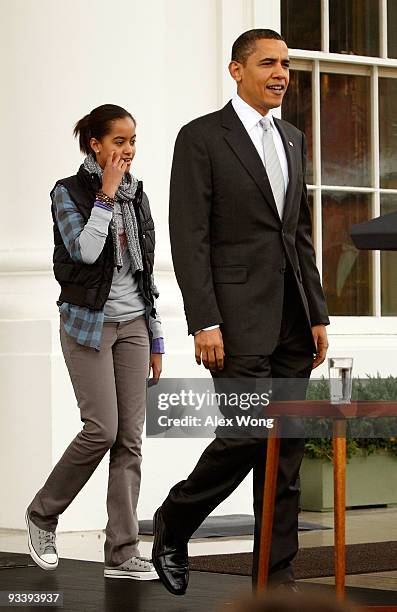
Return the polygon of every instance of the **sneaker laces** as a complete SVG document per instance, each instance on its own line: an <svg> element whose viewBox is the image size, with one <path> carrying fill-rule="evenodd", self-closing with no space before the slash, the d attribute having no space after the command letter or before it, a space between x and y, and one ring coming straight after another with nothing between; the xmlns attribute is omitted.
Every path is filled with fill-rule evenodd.
<svg viewBox="0 0 397 612"><path fill-rule="evenodd" d="M43 547L43 554L56 554L55 539L55 533L50 531L40 530L39 533L39 539L40 543Z"/></svg>
<svg viewBox="0 0 397 612"><path fill-rule="evenodd" d="M149 571L152 570L152 565L151 560L148 559L144 557L136 556L131 558L130 558L127 563L132 566L136 568L137 567L143 570Z"/></svg>

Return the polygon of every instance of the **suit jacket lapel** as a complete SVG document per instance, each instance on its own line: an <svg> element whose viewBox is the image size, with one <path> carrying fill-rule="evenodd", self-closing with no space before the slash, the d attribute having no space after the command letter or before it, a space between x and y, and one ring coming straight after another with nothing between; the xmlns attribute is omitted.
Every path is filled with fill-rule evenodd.
<svg viewBox="0 0 397 612"><path fill-rule="evenodd" d="M253 179L268 202L279 220L280 218L269 181L264 166L260 157L246 130L235 112L230 101L222 110L222 124L226 129L224 138Z"/></svg>
<svg viewBox="0 0 397 612"><path fill-rule="evenodd" d="M287 159L289 179L286 195L283 214L283 221L285 220L290 209L295 189L297 177L297 162L296 158L297 152L297 145L294 141L294 137L288 134L288 126L283 122L280 119L274 118L275 123L280 133L283 143Z"/></svg>

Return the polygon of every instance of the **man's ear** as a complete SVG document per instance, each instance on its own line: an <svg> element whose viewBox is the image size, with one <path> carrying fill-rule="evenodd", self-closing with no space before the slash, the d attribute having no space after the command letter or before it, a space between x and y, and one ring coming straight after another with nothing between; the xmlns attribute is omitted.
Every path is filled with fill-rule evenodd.
<svg viewBox="0 0 397 612"><path fill-rule="evenodd" d="M229 72L232 78L238 83L241 81L242 71L242 64L239 62L232 60L228 66Z"/></svg>

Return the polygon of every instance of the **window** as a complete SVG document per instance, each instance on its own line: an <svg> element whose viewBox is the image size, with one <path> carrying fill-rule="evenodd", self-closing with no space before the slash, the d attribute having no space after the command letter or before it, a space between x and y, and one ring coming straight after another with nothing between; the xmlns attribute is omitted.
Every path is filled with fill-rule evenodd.
<svg viewBox="0 0 397 612"><path fill-rule="evenodd" d="M282 19L281 30L290 48L304 48L310 50L321 50L321 6L320 2L310 2L307 0L282 0L281 7L281 13Z"/></svg>
<svg viewBox="0 0 397 612"><path fill-rule="evenodd" d="M321 169L322 183L329 185L337 185L367 187L371 185L371 157L370 114L370 77L351 74L334 74L330 72L322 72L320 86L321 102L320 106L321 142Z"/></svg>
<svg viewBox="0 0 397 612"><path fill-rule="evenodd" d="M397 78L379 78L379 121L380 143L380 182L382 188L397 189Z"/></svg>
<svg viewBox="0 0 397 612"><path fill-rule="evenodd" d="M294 125L298 126L305 134L307 141L307 166L306 179L308 183L313 183L313 141L312 136L313 132L312 119L312 76L310 72L306 71L291 71L288 94L285 98L283 105L283 115Z"/></svg>
<svg viewBox="0 0 397 612"><path fill-rule="evenodd" d="M397 58L397 4L396 0L388 0L387 6L387 10L388 46L388 57L393 58Z"/></svg>
<svg viewBox="0 0 397 612"><path fill-rule="evenodd" d="M379 2L372 0L329 0L329 48L330 52L361 55L378 56L380 52L379 43Z"/></svg>
<svg viewBox="0 0 397 612"><path fill-rule="evenodd" d="M389 251L383 251L381 254L381 277L382 315L396 315L397 293L397 284L396 280L397 262L397 252ZM389 194L383 193L381 197L381 214L388 214L397 211L397 194Z"/></svg>
<svg viewBox="0 0 397 612"><path fill-rule="evenodd" d="M350 229L352 225L367 220L371 215L371 202L369 194L348 193L341 191L324 191L322 198L323 258L323 281L329 309L333 315L358 315L367 316L373 314L373 307L371 286L372 282L372 259L369 251L358 251L354 246L350 238Z"/></svg>
<svg viewBox="0 0 397 612"><path fill-rule="evenodd" d="M298 0L281 0L282 32L290 47L291 63L290 86L282 107L282 116L304 132L308 142L307 184L313 218L313 234L318 263L331 316L397 316L397 252L357 251L350 238L351 225L397 210L397 0L315 0L305 3Z"/></svg>

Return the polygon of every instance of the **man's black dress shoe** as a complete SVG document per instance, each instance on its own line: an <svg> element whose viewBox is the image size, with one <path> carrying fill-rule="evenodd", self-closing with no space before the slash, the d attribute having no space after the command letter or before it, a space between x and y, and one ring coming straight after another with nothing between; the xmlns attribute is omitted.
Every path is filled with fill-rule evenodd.
<svg viewBox="0 0 397 612"><path fill-rule="evenodd" d="M166 527L161 512L161 508L159 508L154 515L153 526L154 537L152 555L152 561L160 579L169 592L175 595L181 595L185 594L187 588L189 576L188 554L187 543L181 543L167 537Z"/></svg>

